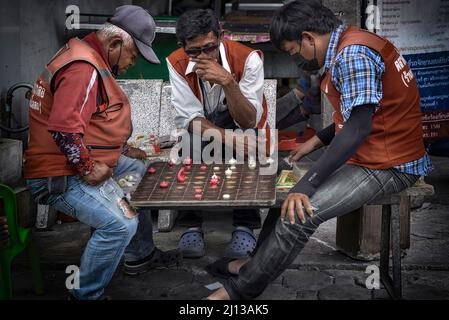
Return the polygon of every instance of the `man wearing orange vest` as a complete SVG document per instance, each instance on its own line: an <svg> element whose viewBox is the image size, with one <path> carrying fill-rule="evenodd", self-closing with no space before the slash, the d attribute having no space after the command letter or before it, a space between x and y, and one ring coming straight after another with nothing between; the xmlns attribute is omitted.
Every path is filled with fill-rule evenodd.
<svg viewBox="0 0 449 320"><path fill-rule="evenodd" d="M79 287L70 287L70 298L94 300L104 298L104 289L111 279L124 253L125 255L125 273L135 275L155 267L167 266L176 262L178 257L176 252L163 252L154 246L150 212L142 212L138 215L129 204L121 189L111 177L126 174L144 175L146 169L143 160L146 156L143 150L127 147L127 141L132 132L130 102L114 78L118 75L124 73L134 62L139 53L150 63L160 63L151 46L155 36L156 25L150 14L141 7L128 5L117 8L115 15L97 32L92 32L83 39L73 38L52 58L36 82L30 102L29 121L29 143L25 155L25 177L34 198L38 203L50 205L57 209L96 229L83 252L79 272Z"/></svg>
<svg viewBox="0 0 449 320"><path fill-rule="evenodd" d="M196 125L200 125L200 132L194 132L199 135L212 128L225 141L225 129L267 129L267 106L263 93L264 75L262 53L236 42L222 39L219 22L213 11L199 9L186 12L179 18L176 29L181 48L172 53L167 59L172 90L172 102L176 111L175 124L178 129L185 129L192 133ZM253 229L260 228L260 216L258 210L234 210L234 230L232 239L225 250L224 256L229 259L244 257L254 249L256 243ZM202 227L202 217L198 212L183 212L178 221L182 225L188 227L181 237L178 247L184 258L197 258L205 255ZM193 159L201 153L201 145L198 149L193 146Z"/></svg>
<svg viewBox="0 0 449 320"><path fill-rule="evenodd" d="M213 293L208 299L250 299L256 297L294 261L320 224L330 219L349 213L375 198L400 191L414 184L420 176L428 174L432 167L424 148L419 93L416 80L407 63L391 42L373 33L343 24L335 16L333 12L316 1L298 0L286 4L274 15L270 32L272 42L279 49L293 55L299 54L304 61L302 67L307 70L315 70L325 67L320 89L329 99L334 109L333 124L323 130L292 153L291 159L295 161L314 150L327 145L325 152L291 191L280 210L271 210L263 226L255 252L250 259L234 261L227 266L230 272L237 276L229 279L221 289Z"/></svg>

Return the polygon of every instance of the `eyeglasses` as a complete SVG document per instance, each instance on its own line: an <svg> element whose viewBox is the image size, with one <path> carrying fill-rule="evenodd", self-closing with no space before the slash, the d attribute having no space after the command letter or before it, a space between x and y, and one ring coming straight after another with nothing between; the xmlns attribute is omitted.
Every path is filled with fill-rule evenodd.
<svg viewBox="0 0 449 320"><path fill-rule="evenodd" d="M213 52L217 49L219 45L215 44L216 45L210 45L202 48L194 49L185 49L186 54L190 57L194 58L198 56L203 52L206 54L209 54Z"/></svg>

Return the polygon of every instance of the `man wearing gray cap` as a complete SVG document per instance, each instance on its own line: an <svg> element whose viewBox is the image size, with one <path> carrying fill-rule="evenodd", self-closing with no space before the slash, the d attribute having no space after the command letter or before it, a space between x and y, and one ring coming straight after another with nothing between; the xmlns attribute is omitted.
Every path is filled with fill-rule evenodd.
<svg viewBox="0 0 449 320"><path fill-rule="evenodd" d="M152 268L167 267L178 262L179 257L176 251L163 252L155 247L152 236L151 216L149 212L138 213L130 206L120 187L110 177L134 173L143 177L145 170L143 159L147 156L144 151L126 145L132 131L130 104L126 96L117 83L115 77L125 72L134 62L139 53L150 63L160 63L151 46L155 36L155 22L149 13L141 7L128 5L117 8L116 12L99 31L91 33L82 39L73 38L53 57L37 80L30 100L29 119L29 144L25 156L25 177L34 199L41 204L51 205L57 210L73 217L95 229L80 260L79 286L68 287L71 298L95 300L104 298L104 289L110 281L123 255L125 256L125 273L135 276Z"/></svg>

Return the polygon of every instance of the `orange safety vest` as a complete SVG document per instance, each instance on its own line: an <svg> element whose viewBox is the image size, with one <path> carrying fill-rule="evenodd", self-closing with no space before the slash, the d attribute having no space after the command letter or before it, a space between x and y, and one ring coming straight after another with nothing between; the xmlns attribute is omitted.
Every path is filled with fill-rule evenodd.
<svg viewBox="0 0 449 320"><path fill-rule="evenodd" d="M109 167L115 167L126 143L132 132L130 104L128 99L110 72L107 65L98 52L85 42L77 38L73 38L56 54L36 81L30 101L29 118L29 137L28 148L25 153L25 159L24 176L28 179L56 176L76 175L77 171L69 164L66 157L58 148L48 129L48 120L52 110L54 91L52 87L52 81L57 72L62 68L76 61L83 61L89 63L96 69L101 80L101 88L105 102L97 108L97 112L92 116L84 134L84 142L90 153L92 159L106 163Z"/></svg>
<svg viewBox="0 0 449 320"><path fill-rule="evenodd" d="M344 48L351 45L360 45L367 46L381 55L385 65L385 71L382 77L382 88L383 94L378 110L373 116L371 133L353 156L348 160L347 164L354 164L374 169L385 169L421 158L425 153L423 140L422 117L419 92L415 78L408 64L391 42L373 33L351 26L342 35L337 48L337 54ZM340 94L331 81L331 76L329 71L322 76L321 89L326 95L335 110L333 117L337 135L344 124L340 106Z"/></svg>

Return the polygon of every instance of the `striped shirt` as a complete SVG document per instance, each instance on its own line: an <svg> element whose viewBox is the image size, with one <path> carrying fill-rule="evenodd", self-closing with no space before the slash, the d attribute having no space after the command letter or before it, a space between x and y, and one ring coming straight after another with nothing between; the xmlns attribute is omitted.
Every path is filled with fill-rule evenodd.
<svg viewBox="0 0 449 320"><path fill-rule="evenodd" d="M337 49L342 33L347 29L347 25L343 24L331 33L330 40L325 60L325 71L330 71L332 82L341 95L341 101L340 106L344 121L348 120L353 108L362 105L371 104L379 106L383 94L382 89L382 77L385 70L385 65L380 55L375 51L363 45L351 45L344 48L337 54ZM404 163L394 167L397 171L415 175L427 175L433 168L427 153L421 158L410 162Z"/></svg>

